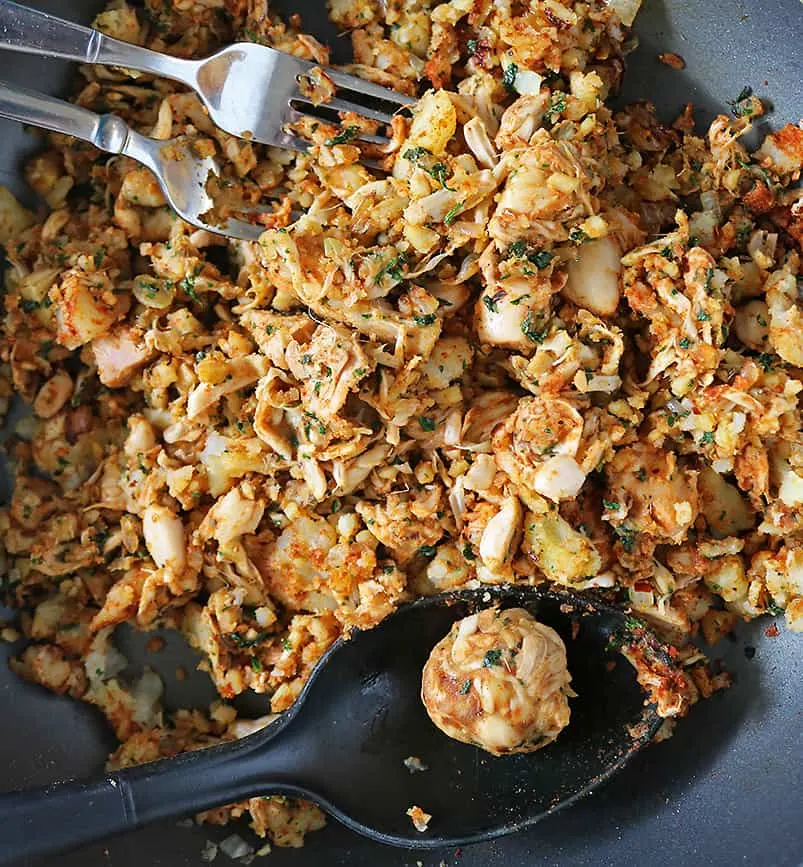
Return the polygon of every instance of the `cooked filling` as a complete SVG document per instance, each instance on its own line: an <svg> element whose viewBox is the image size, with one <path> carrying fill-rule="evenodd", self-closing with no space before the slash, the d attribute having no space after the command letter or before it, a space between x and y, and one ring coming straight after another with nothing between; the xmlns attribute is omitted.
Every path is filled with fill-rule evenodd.
<svg viewBox="0 0 803 867"><path fill-rule="evenodd" d="M473 744L495 755L534 751L552 742L569 723L570 713L568 698L572 693L564 643L554 629L539 622L526 610L519 608L502 610L491 608L469 616L455 623L447 636L436 645L423 669L422 698L430 718L444 733L460 741Z"/></svg>
<svg viewBox="0 0 803 867"><path fill-rule="evenodd" d="M410 117L396 116L384 151L360 143L369 126L353 116L300 129L316 143L304 156L237 139L214 128L196 97L169 82L121 69L82 68L77 103L122 116L140 132L160 138L190 134L222 163L218 193L232 209L275 202L259 244L232 242L186 225L172 213L147 169L62 136L48 135L24 176L49 207L37 216L0 193L0 235L9 257L0 348L2 410L16 394L31 408L8 443L16 489L0 520L4 549L3 592L29 642L13 664L20 676L99 707L121 741L111 766L141 762L242 735L265 721L239 720L230 704L166 713L155 673L127 681L112 633L122 623L141 631L171 626L196 648L223 701L249 691L264 695L266 715L288 709L320 655L345 629L375 625L405 599L480 583L549 582L580 592L593 587L650 622L674 643L684 672L683 701L661 696L669 715L728 683L691 640L699 633L713 644L740 620L783 610L790 628L803 629L803 454L799 400L803 347L800 271L803 129L788 124L750 154L741 140L764 107L747 89L702 137L695 132L690 105L668 126L645 104L612 110L638 0L504 2L331 0L331 17L351 38L354 60L348 71L420 98ZM179 56L202 56L235 39L261 42L326 65L330 50L301 31L298 15L283 25L261 0L146 1L138 7L115 0L93 22L104 33ZM247 813L257 834L293 846L323 821L318 809L281 798L255 799L204 814L215 823ZM363 157L384 163L385 173L361 165ZM328 93L323 72L309 86Z"/></svg>

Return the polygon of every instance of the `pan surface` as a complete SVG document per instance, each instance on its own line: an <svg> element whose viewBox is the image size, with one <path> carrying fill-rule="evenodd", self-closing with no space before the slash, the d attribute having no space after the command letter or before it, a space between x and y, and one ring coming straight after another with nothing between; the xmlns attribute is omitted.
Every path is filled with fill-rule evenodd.
<svg viewBox="0 0 803 867"><path fill-rule="evenodd" d="M803 640L781 628L779 637L766 637L767 620L737 628L736 638L716 647L726 667L737 674L733 688L697 705L668 742L648 748L599 792L527 833L459 851L420 853L389 849L359 838L331 821L324 831L311 834L303 850L273 849L268 867L418 867L510 867L514 865L559 865L563 867L612 867L627 864L673 867L679 865L799 867L803 850L800 793L803 789ZM773 125L798 120L803 112L803 6L799 0L736 0L726 3L702 3L697 0L646 0L636 26L641 48L630 58L622 99L651 98L664 120L671 119L688 99L698 105L697 120L705 124L748 84L776 110L766 118ZM110 732L91 709L19 681L4 665L13 648L0 646L0 762L5 790L99 771L113 742ZM201 867L203 845L243 828L178 827L171 824L156 826L45 863L57 867ZM66 64L4 53L4 78L44 90L63 91L72 73ZM23 156L37 145L14 124L0 122L0 182L20 194L25 192L19 169ZM207 677L197 673L180 684L168 678L167 704L176 707L207 703L214 695ZM323 0L285 1L276 6L301 13L309 32L343 47L346 41L321 26ZM29 0L31 5L84 22L100 4L88 0ZM167 649L147 662L167 674L180 664L193 668L192 656L175 636L167 636ZM129 633L120 636L121 648L136 665L145 659L143 638ZM675 51L686 60L686 69L677 72L657 62L658 51ZM223 853L212 863L233 864Z"/></svg>

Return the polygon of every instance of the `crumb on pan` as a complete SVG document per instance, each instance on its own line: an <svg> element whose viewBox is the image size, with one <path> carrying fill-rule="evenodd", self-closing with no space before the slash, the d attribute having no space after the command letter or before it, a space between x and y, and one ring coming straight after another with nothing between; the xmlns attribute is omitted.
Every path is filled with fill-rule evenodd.
<svg viewBox="0 0 803 867"><path fill-rule="evenodd" d="M416 830L422 833L428 830L428 825L432 818L432 815L426 812L419 806L412 806L405 812L410 818Z"/></svg>
<svg viewBox="0 0 803 867"><path fill-rule="evenodd" d="M687 66L682 56L676 53L668 52L663 52L658 54L658 60L665 65L677 70L682 70Z"/></svg>

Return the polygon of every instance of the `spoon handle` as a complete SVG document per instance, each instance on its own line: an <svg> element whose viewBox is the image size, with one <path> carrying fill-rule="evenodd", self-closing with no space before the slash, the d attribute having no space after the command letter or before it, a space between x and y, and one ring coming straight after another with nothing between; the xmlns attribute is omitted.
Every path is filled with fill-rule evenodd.
<svg viewBox="0 0 803 867"><path fill-rule="evenodd" d="M288 757L285 750L267 748L265 737L267 731L240 741L183 754L169 759L116 771L94 780L61 782L46 787L0 795L0 862L45 855L84 845L155 821L186 816L202 810L265 793L308 794L289 782L282 782L285 773L270 774L266 753L271 754L283 765Z"/></svg>

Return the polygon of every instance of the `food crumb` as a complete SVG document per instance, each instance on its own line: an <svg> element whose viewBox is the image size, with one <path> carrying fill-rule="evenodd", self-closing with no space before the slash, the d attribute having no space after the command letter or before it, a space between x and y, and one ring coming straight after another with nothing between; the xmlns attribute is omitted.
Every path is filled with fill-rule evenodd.
<svg viewBox="0 0 803 867"><path fill-rule="evenodd" d="M414 805L407 810L406 813L411 819L416 830L423 833L428 829L428 824L432 818L431 814L426 813L420 806Z"/></svg>
<svg viewBox="0 0 803 867"><path fill-rule="evenodd" d="M411 774L419 772L423 772L428 770L428 766L422 762L420 758L416 756L408 756L403 762L404 765Z"/></svg>
<svg viewBox="0 0 803 867"><path fill-rule="evenodd" d="M776 623L772 623L765 631L765 636L773 638L778 636L781 633Z"/></svg>
<svg viewBox="0 0 803 867"><path fill-rule="evenodd" d="M10 643L16 642L21 636L20 632L16 629L9 626L4 626L0 631L0 638L4 641Z"/></svg>
<svg viewBox="0 0 803 867"><path fill-rule="evenodd" d="M207 840L200 854L201 861L208 863L214 860L218 853L218 845L211 840Z"/></svg>
<svg viewBox="0 0 803 867"><path fill-rule="evenodd" d="M150 653L157 653L163 650L165 646L165 639L159 636L153 636L146 642L146 650Z"/></svg>
<svg viewBox="0 0 803 867"><path fill-rule="evenodd" d="M665 65L677 70L685 69L686 65L685 60L678 54L670 52L658 53L658 60Z"/></svg>

